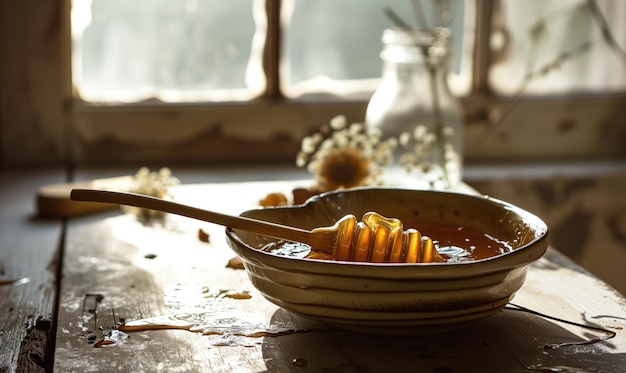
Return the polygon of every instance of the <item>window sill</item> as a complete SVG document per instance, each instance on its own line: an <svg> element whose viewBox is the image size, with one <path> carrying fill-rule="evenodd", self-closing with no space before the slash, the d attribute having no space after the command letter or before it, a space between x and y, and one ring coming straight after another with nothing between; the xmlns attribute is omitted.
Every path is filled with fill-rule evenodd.
<svg viewBox="0 0 626 373"><path fill-rule="evenodd" d="M292 160L299 149L301 139L335 116L343 113L351 122L363 122L367 101L340 101L326 100L306 101L286 100L259 100L249 103L167 105L162 103L146 103L128 106L79 104L72 108L69 115L72 119L73 156L76 163L174 161L203 162ZM506 100L474 97L463 99L466 120L464 158L469 162L520 162L626 158L626 132L620 112L626 97L622 95L578 96L544 99L522 99L513 108L501 124L493 125L489 121L487 108L500 106Z"/></svg>

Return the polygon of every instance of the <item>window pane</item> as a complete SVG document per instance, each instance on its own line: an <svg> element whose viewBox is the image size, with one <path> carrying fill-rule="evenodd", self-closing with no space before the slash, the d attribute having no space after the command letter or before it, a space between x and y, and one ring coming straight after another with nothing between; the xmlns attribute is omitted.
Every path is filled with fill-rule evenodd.
<svg viewBox="0 0 626 373"><path fill-rule="evenodd" d="M581 0L525 0L502 0L498 16L494 18L494 33L492 37L493 65L490 76L490 84L501 93L510 94L520 90L530 94L543 94L594 91L626 90L626 24L623 20L626 10L626 1L604 0L591 1ZM611 47L606 36L615 37L616 46ZM608 34L603 31L602 25L605 19L608 25ZM599 13L590 4L597 4Z"/></svg>
<svg viewBox="0 0 626 373"><path fill-rule="evenodd" d="M382 49L381 37L384 29L396 26L385 13L386 8L392 9L405 23L414 26L419 25L411 0L382 0L378 1L348 0L294 0L283 2L284 12L290 20L285 39L283 54L283 83L288 94L294 96L309 92L356 92L365 90L371 92L375 88L381 73L382 64L379 56ZM446 25L452 29L453 37L453 68L458 82L452 84L455 91L462 90L461 85L469 85L469 74L470 48L473 30L467 30L466 15L466 2L459 0L424 0L415 3L420 3L429 27ZM449 22L442 21L442 13L450 18Z"/></svg>
<svg viewBox="0 0 626 373"><path fill-rule="evenodd" d="M263 78L260 55L265 33L255 27L253 9L253 0L131 0L74 0L72 12L73 64L73 82L82 98L89 101L120 101L125 102L156 98L166 101L185 101L223 99L247 99L262 92L265 82Z"/></svg>

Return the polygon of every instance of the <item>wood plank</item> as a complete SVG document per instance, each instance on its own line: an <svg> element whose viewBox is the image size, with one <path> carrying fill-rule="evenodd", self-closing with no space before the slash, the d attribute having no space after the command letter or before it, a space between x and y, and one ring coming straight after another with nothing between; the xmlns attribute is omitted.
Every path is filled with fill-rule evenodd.
<svg viewBox="0 0 626 373"><path fill-rule="evenodd" d="M0 170L0 232L0 337L2 341L0 348L0 371L5 372L43 370L47 342L47 337L50 331L54 300L58 250L62 226L62 221L40 219L35 216L35 195L38 188L45 184L61 182L65 173L60 169L55 170Z"/></svg>
<svg viewBox="0 0 626 373"><path fill-rule="evenodd" d="M239 289L249 291L257 302L251 303L244 300L233 300L224 307L237 306L240 312L256 315L257 311L265 309L262 315L271 315L277 307L265 301L252 287L243 271L226 268L227 261L235 255L226 245L222 227L178 217L169 217L163 226L143 226L133 216L113 212L70 221L69 226L59 316L59 327L55 358L55 371L84 371L96 366L98 371L134 371L162 369L166 370L195 371L208 368L214 371L228 371L243 366L254 372L265 367L261 349L244 346L249 342L237 340L227 349L216 349L213 344L221 342L222 336L204 336L186 331L174 330L133 333L123 346L112 347L119 358L110 361L109 350L94 348L93 335L98 342L102 337L101 327L108 331L121 319L130 320L170 313L163 296L178 292L170 290L178 284L188 289L207 287L214 290ZM212 204L211 199L224 207L224 202L218 194L205 198L205 204ZM198 236L199 228L209 233L211 243L199 241ZM177 196L177 200L185 202L186 196L202 196L202 190ZM234 204L221 212L239 213ZM128 355L118 353L119 347L135 351ZM92 304L99 294L103 297L96 307ZM263 185L268 190L276 188L273 183ZM239 184L224 184L222 191ZM263 183L259 183L255 190L262 193ZM247 199L244 204L257 205ZM262 338L257 338L253 343L261 343ZM202 296L199 290L195 296Z"/></svg>
<svg viewBox="0 0 626 373"><path fill-rule="evenodd" d="M295 359L311 371L462 371L470 366L477 371L517 371L545 369L567 366L582 370L613 371L626 364L626 337L623 333L626 301L621 295L556 252L552 252L530 269L526 284L514 300L517 304L551 316L602 327L618 333L612 340L582 345L546 348L554 343L583 342L606 334L533 314L508 309L451 334L427 337L383 337L344 332L293 314L268 302L253 288L244 271L225 267L232 254L223 237L223 228L183 218L169 217L161 224L143 225L132 216L110 212L72 220L68 232L59 315L55 361L55 371L198 371L219 372L298 371ZM182 186L176 190L176 200L228 213L237 213L254 206L267 192L289 192L295 182L258 182ZM202 311L208 325L215 329L220 321L233 323L214 336L182 330L158 330L126 332L128 338L103 348L93 347L120 322L176 314L178 322L190 319L182 313L192 306ZM254 338L233 335L244 322L265 328L275 326L286 333ZM212 299L210 290L248 291L251 299ZM197 239L199 228L209 233L210 244Z"/></svg>

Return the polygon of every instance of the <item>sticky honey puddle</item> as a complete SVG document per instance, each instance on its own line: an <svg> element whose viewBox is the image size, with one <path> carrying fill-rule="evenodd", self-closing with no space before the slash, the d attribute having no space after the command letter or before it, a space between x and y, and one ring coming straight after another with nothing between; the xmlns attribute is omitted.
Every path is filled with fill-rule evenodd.
<svg viewBox="0 0 626 373"><path fill-rule="evenodd" d="M184 284L179 284L165 292L164 298L165 304L170 310L169 314L125 322L117 328L123 332L133 332L166 329L179 329L209 335L216 335L220 337L212 341L212 346L253 346L262 343L262 337L280 335L298 332L295 325L283 323L269 323L264 315L258 312L248 312L237 304L251 298L251 294L244 290L217 290L204 286Z"/></svg>

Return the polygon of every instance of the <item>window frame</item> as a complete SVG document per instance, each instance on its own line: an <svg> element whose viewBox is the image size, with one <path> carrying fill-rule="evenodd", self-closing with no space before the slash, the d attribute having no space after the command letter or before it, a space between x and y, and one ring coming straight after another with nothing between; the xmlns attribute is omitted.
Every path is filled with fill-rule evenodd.
<svg viewBox="0 0 626 373"><path fill-rule="evenodd" d="M338 114L345 114L350 121L363 121L367 99L337 100L326 98L289 99L281 95L278 62L280 54L280 0L267 0L268 32L263 64L268 77L267 88L262 97L248 102L174 104L153 101L135 104L107 105L85 103L73 98L71 78L71 43L69 21L71 0L56 0L52 5L41 8L31 22L46 20L58 29L58 56L48 57L46 68L24 66L10 61L2 67L5 78L10 69L24 69L23 74L34 79L41 73L58 74L57 88L34 93L36 115L44 132L28 139L28 131L34 128L35 124L25 123L25 127L18 129L19 122L33 106L27 101L14 114L9 107L8 93L2 95L2 162L6 164L63 162L69 164L129 163L158 164L178 162L224 162L277 161L294 162L301 138ZM626 158L626 131L619 110L626 100L626 94L583 94L546 97L521 97L505 123L495 126L490 122L489 110L506 102L508 98L495 95L488 86L490 19L497 0L474 0L476 32L470 93L462 99L465 117L465 145L464 158L466 162L523 162L609 158ZM13 8L27 13L39 3L34 0L22 2L4 2L3 21ZM19 84L8 78L9 84L2 83L6 93ZM3 51L12 48L6 42L10 33L5 28ZM53 149L52 154L44 156L43 146ZM43 30L36 30L42 39L48 38ZM27 24L22 26L22 32L27 32Z"/></svg>

